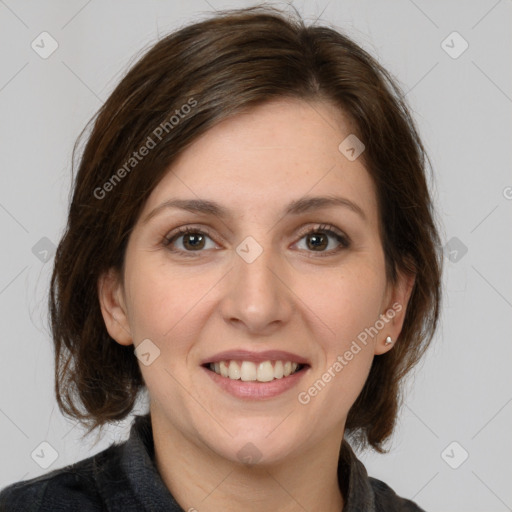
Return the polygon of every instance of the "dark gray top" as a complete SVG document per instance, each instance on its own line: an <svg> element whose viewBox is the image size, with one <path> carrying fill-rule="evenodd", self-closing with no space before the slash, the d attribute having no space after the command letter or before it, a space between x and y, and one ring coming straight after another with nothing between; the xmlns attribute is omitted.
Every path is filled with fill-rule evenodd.
<svg viewBox="0 0 512 512"><path fill-rule="evenodd" d="M0 492L0 512L59 512L72 510L82 512L184 512L175 500L163 482L155 466L153 437L150 418L148 414L135 417L128 440L120 444L114 444L94 456L36 478L11 484ZM345 500L344 512L426 512L411 501L400 497L382 481L368 477L365 467L357 458L348 442L344 440L341 448L338 470L341 489Z"/></svg>

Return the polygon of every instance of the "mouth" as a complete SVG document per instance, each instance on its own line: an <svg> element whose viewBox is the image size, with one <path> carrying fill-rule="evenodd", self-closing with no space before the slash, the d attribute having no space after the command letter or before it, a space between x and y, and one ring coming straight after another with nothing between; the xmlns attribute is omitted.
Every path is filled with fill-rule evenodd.
<svg viewBox="0 0 512 512"><path fill-rule="evenodd" d="M200 366L213 384L224 392L239 399L255 401L270 399L277 397L297 387L307 371L311 368L310 361L296 354L279 350L269 350L261 352L242 350L229 350L207 357L200 362Z"/></svg>
<svg viewBox="0 0 512 512"><path fill-rule="evenodd" d="M288 360L268 360L257 362L246 360L225 359L219 361L206 363L202 365L206 369L222 377L235 381L267 383L276 380L285 379L307 369L309 365Z"/></svg>

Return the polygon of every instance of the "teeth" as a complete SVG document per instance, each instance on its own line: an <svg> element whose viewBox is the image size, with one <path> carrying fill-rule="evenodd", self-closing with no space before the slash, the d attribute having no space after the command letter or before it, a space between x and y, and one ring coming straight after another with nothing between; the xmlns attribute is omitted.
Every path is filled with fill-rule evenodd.
<svg viewBox="0 0 512 512"><path fill-rule="evenodd" d="M257 380L257 370L256 366L253 362L245 361L241 364L240 368L241 380L244 381L252 381Z"/></svg>
<svg viewBox="0 0 512 512"><path fill-rule="evenodd" d="M228 376L230 379L237 380L241 378L240 366L234 361L231 361L228 368Z"/></svg>
<svg viewBox="0 0 512 512"><path fill-rule="evenodd" d="M275 378L280 379L284 376L283 364L282 361L276 361L274 368L274 374Z"/></svg>
<svg viewBox="0 0 512 512"><path fill-rule="evenodd" d="M235 380L250 381L267 382L289 376L295 372L299 366L298 363L287 361L274 361L276 362L267 361L256 363L249 361L232 361L222 361L209 364L210 369L219 375Z"/></svg>
<svg viewBox="0 0 512 512"><path fill-rule="evenodd" d="M272 364L269 360L258 364L257 373L257 380L261 382L268 382L274 380L274 373Z"/></svg>
<svg viewBox="0 0 512 512"><path fill-rule="evenodd" d="M229 376L229 372L228 367L225 361L221 361L220 364L220 375L224 377L228 377ZM215 369L214 371L217 373L219 373Z"/></svg>

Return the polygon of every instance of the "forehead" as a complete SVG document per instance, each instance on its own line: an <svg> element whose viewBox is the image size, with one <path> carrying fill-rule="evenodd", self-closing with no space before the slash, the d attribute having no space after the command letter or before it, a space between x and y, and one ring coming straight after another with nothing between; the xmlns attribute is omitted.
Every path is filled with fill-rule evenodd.
<svg viewBox="0 0 512 512"><path fill-rule="evenodd" d="M366 212L370 222L376 222L377 212L373 181L364 166L362 158L351 161L339 150L339 145L352 133L350 124L340 111L327 103L282 99L267 103L222 121L200 137L180 155L150 196L144 209L143 216L160 204L171 199L208 199L220 203L230 211L262 217L280 212L283 205L306 196L341 195L356 203Z"/></svg>

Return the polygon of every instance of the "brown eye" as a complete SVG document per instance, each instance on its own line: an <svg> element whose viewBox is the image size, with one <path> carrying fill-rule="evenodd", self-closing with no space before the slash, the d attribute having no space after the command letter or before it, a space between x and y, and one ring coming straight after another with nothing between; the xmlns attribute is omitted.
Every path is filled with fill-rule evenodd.
<svg viewBox="0 0 512 512"><path fill-rule="evenodd" d="M199 253L204 249L210 247L206 247L207 241L211 239L209 235L205 232L196 228L186 227L179 230L164 239L163 245L173 252L185 254L194 252ZM215 247L214 243L211 248Z"/></svg>
<svg viewBox="0 0 512 512"><path fill-rule="evenodd" d="M188 234L182 235L183 239L183 246L188 249L202 249L205 244L205 240L203 234L193 233L186 233Z"/></svg>
<svg viewBox="0 0 512 512"><path fill-rule="evenodd" d="M321 233L315 233L306 235L309 241L307 246L313 250L322 250L326 248L328 244L328 238L325 234Z"/></svg>
<svg viewBox="0 0 512 512"><path fill-rule="evenodd" d="M308 230L302 234L302 239L306 239L306 250L309 252L317 252L319 256L328 256L350 246L350 242L348 237L344 235L331 225L322 225ZM335 242L330 242L333 238ZM326 249L331 246L329 250Z"/></svg>

